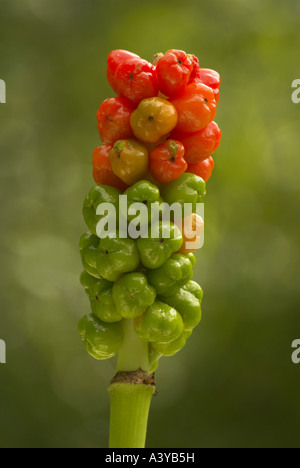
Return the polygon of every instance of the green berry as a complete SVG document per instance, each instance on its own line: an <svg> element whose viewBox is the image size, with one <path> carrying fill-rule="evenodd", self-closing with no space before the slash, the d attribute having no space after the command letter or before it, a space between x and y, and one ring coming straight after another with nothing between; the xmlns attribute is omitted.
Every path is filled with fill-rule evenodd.
<svg viewBox="0 0 300 468"><path fill-rule="evenodd" d="M157 370L159 363L159 359L160 359L162 355L159 353L157 353L153 347L153 343L150 343L149 346L149 363L150 369L149 367L149 372L154 372Z"/></svg>
<svg viewBox="0 0 300 468"><path fill-rule="evenodd" d="M84 317L79 321L78 330L89 354L96 359L101 360L107 359L114 356L117 353L121 346L123 337L123 330L120 322L116 323L104 323L92 314Z"/></svg>
<svg viewBox="0 0 300 468"><path fill-rule="evenodd" d="M80 249L81 257L83 266L87 273L96 278L100 278L101 277L98 272L96 267L97 261L98 246L100 241L98 237L94 235L89 231L81 236L79 245Z"/></svg>
<svg viewBox="0 0 300 468"><path fill-rule="evenodd" d="M104 322L110 323L117 322L122 320L122 316L118 312L115 306L113 299L112 292L111 288L98 293L95 297L91 298L91 305L93 313L95 316Z"/></svg>
<svg viewBox="0 0 300 468"><path fill-rule="evenodd" d="M149 307L145 313L135 319L134 326L136 332L141 339L148 342L169 342L178 338L181 334L183 330L183 322L179 313L173 308L157 300L153 305Z"/></svg>
<svg viewBox="0 0 300 468"><path fill-rule="evenodd" d="M154 303L156 296L155 289L148 284L147 277L142 273L130 273L121 277L113 286L113 298L117 310L121 316L127 319L135 318L142 314L148 307Z"/></svg>
<svg viewBox="0 0 300 468"><path fill-rule="evenodd" d="M150 223L154 216L156 216L157 221L160 219L163 208L163 201L160 195L159 189L154 185L148 181L142 180L127 189L124 193L127 197L128 219L130 222L134 222L136 225L140 224L140 229L142 232L143 228L148 229L148 224ZM130 212L131 204L139 203L144 205L147 210L147 215L146 210L140 211L138 218L136 214Z"/></svg>
<svg viewBox="0 0 300 468"><path fill-rule="evenodd" d="M95 297L100 292L106 289L108 289L112 287L112 283L102 278L96 278L85 271L81 273L80 280L80 281L82 285L85 289L87 294L91 297Z"/></svg>
<svg viewBox="0 0 300 468"><path fill-rule="evenodd" d="M155 288L158 295L171 295L177 292L178 287L182 286L192 279L193 273L193 265L192 261L189 256L178 254L173 254L162 266L157 269L149 271L148 276L149 283Z"/></svg>
<svg viewBox="0 0 300 468"><path fill-rule="evenodd" d="M171 342L167 343L152 343L153 350L159 354L166 356L172 356L179 352L185 345L186 344L187 336L187 332L183 332L177 339Z"/></svg>
<svg viewBox="0 0 300 468"><path fill-rule="evenodd" d="M172 254L179 250L182 245L183 241L182 235L178 227L172 223L160 222L154 226L149 231L148 238L138 238L137 243L142 263L146 268L153 269L159 268L161 266L170 258Z"/></svg>
<svg viewBox="0 0 300 468"><path fill-rule="evenodd" d="M100 240L97 255L97 271L101 276L109 281L115 281L119 279L121 275L136 270L140 262L140 258L136 242L129 238L123 239L118 237L118 232L116 238L108 237Z"/></svg>
<svg viewBox="0 0 300 468"><path fill-rule="evenodd" d="M119 196L121 193L121 191L113 187L102 185L97 185L91 189L89 193L86 197L84 202L83 211L83 215L86 223L91 232L95 235L97 235L97 226L100 220L105 217L108 213L97 215L97 210L99 206L105 203L109 204L114 206L116 214L116 219L118 219L119 200Z"/></svg>
<svg viewBox="0 0 300 468"><path fill-rule="evenodd" d="M176 309L180 314L182 318L184 325L184 330L187 331L191 330L197 326L201 320L201 304L203 296L203 290L197 283L193 281L189 281L186 285L181 288L179 288L175 294L168 296L163 296L162 299L165 302Z"/></svg>
<svg viewBox="0 0 300 468"><path fill-rule="evenodd" d="M193 212L196 212L196 203L202 203L206 194L206 185L203 179L194 174L188 173L186 172L177 179L169 183L164 185L161 190L161 194L167 204L171 205L175 203L179 203L183 207L187 203L191 203Z"/></svg>

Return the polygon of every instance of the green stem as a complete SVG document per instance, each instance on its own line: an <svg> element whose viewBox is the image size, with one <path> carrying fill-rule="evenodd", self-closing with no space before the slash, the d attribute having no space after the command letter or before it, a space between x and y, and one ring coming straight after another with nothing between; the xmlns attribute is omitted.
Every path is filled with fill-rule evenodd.
<svg viewBox="0 0 300 468"><path fill-rule="evenodd" d="M145 444L148 418L151 400L155 389L151 385L127 383L113 383L109 388L111 407L110 432L110 448L144 448Z"/></svg>
<svg viewBox="0 0 300 468"><path fill-rule="evenodd" d="M133 320L123 320L123 326L124 336L122 345L118 353L117 372L122 371L136 371L137 369L141 369L144 371L149 372L149 349L148 344L139 338L135 332L133 322Z"/></svg>
<svg viewBox="0 0 300 468"><path fill-rule="evenodd" d="M124 334L123 342L118 354L117 373L109 388L111 408L110 425L110 448L144 448L145 444L148 418L151 400L155 391L154 382L154 374L149 376L149 349L148 344L139 338L134 330L133 320L123 320Z"/></svg>

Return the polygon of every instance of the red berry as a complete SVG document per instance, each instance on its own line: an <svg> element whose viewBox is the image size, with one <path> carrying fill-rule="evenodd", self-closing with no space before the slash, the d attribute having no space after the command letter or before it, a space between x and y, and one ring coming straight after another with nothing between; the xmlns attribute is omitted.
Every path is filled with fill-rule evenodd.
<svg viewBox="0 0 300 468"><path fill-rule="evenodd" d="M217 89L213 89L213 90L215 97L216 102L218 103L220 98L220 93L219 89L215 88Z"/></svg>
<svg viewBox="0 0 300 468"><path fill-rule="evenodd" d="M132 58L119 65L115 73L115 82L122 95L129 99L133 102L137 103L144 99L157 96L159 91L155 67L150 63L139 58Z"/></svg>
<svg viewBox="0 0 300 468"><path fill-rule="evenodd" d="M107 144L114 143L118 140L132 138L134 137L130 124L130 118L132 113L135 109L134 105L124 97L114 97L106 100L102 103L97 113L98 127L101 140Z"/></svg>
<svg viewBox="0 0 300 468"><path fill-rule="evenodd" d="M199 163L195 164L190 164L188 167L187 172L192 173L200 177L206 182L210 179L215 164L213 159L214 158L210 157L209 158Z"/></svg>
<svg viewBox="0 0 300 468"><path fill-rule="evenodd" d="M158 62L156 68L158 81L160 90L164 95L172 97L180 93L188 83L193 67L193 62L189 56L184 51L178 50L169 50Z"/></svg>
<svg viewBox="0 0 300 468"><path fill-rule="evenodd" d="M183 92L175 98L169 100L175 107L178 113L178 123L176 129L177 131L190 133L197 132L204 128L215 118L217 105L213 91L211 88L203 84L195 82L186 86Z"/></svg>
<svg viewBox="0 0 300 468"><path fill-rule="evenodd" d="M197 82L202 83L208 86L213 89L218 89L220 88L221 80L219 73L214 70L209 69L199 68L196 72L191 78L190 82Z"/></svg>
<svg viewBox="0 0 300 468"><path fill-rule="evenodd" d="M160 183L168 183L178 178L186 171L187 167L187 163L184 157L184 153L185 153L183 144L181 142L174 140L168 140L154 149L150 152L150 171L153 177Z"/></svg>
<svg viewBox="0 0 300 468"><path fill-rule="evenodd" d="M208 158L212 153L216 151L220 143L222 135L221 131L219 127L215 122L211 122L204 128L198 132L194 133L180 133L175 131L171 133L171 137L179 140L183 143L185 150L185 158L188 164L193 164L198 163Z"/></svg>
<svg viewBox="0 0 300 468"><path fill-rule="evenodd" d="M189 57L191 57L193 65L192 71L190 77L189 83L193 82L200 67L198 58L194 55L189 55Z"/></svg>
<svg viewBox="0 0 300 468"><path fill-rule="evenodd" d="M114 50L109 54L107 62L107 78L109 83L112 88L116 93L117 94L121 94L115 82L114 76L117 68L120 64L131 58L137 58L139 57L135 54L125 50Z"/></svg>
<svg viewBox="0 0 300 468"><path fill-rule="evenodd" d="M126 190L127 186L124 182L115 175L112 169L108 154L113 147L113 145L103 145L96 148L93 153L93 167L94 165L93 175L95 182L99 185L106 185L114 187L119 189L122 191Z"/></svg>

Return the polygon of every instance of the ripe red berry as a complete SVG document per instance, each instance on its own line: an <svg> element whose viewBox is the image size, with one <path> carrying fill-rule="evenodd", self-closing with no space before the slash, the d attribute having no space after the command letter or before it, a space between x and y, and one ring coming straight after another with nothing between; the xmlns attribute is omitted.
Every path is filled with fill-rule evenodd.
<svg viewBox="0 0 300 468"><path fill-rule="evenodd" d="M135 54L125 50L114 50L109 54L107 62L107 78L109 83L112 88L116 93L117 94L121 94L115 82L114 76L117 68L120 64L131 58L137 58L139 57Z"/></svg>
<svg viewBox="0 0 300 468"><path fill-rule="evenodd" d="M198 163L208 158L212 153L216 151L221 141L222 133L219 127L215 122L211 122L204 128L198 132L192 133L180 133L175 131L171 133L171 137L179 140L183 143L185 150L185 158L188 164L193 164Z"/></svg>
<svg viewBox="0 0 300 468"><path fill-rule="evenodd" d="M221 84L221 78L219 74L219 73L214 70L201 68L197 68L191 75L191 77L189 83L192 83L197 82L202 83L212 88L214 92L216 101L218 104L219 100L219 97L220 93L219 89Z"/></svg>
<svg viewBox="0 0 300 468"><path fill-rule="evenodd" d="M199 64L199 59L194 55L189 55L190 59L191 58L193 65L192 71L190 76L189 83L191 83L193 82L200 67Z"/></svg>
<svg viewBox="0 0 300 468"><path fill-rule="evenodd" d="M209 158L199 163L194 164L190 164L188 167L187 172L192 173L200 177L206 182L210 179L215 164L213 159L214 158L210 157Z"/></svg>
<svg viewBox="0 0 300 468"><path fill-rule="evenodd" d="M213 90L215 97L216 103L218 103L220 98L220 92L218 88L214 89Z"/></svg>
<svg viewBox="0 0 300 468"><path fill-rule="evenodd" d="M214 94L212 89L204 84L195 82L186 86L181 94L175 98L169 100L175 107L178 113L178 123L175 131L190 133L197 132L204 128L215 118L217 105Z"/></svg>
<svg viewBox="0 0 300 468"><path fill-rule="evenodd" d="M192 76L190 82L197 82L202 83L212 88L213 89L219 89L221 84L221 78L219 73L214 70L211 69L199 68L196 72L194 76Z"/></svg>
<svg viewBox="0 0 300 468"><path fill-rule="evenodd" d="M194 66L191 57L186 54L186 52L179 50L169 50L158 62L156 68L159 87L160 91L165 95L171 97L175 96L181 92L187 84Z"/></svg>
<svg viewBox="0 0 300 468"><path fill-rule="evenodd" d="M124 182L115 175L112 169L108 154L113 147L113 145L103 145L96 148L93 153L93 165L94 169L92 174L97 185L106 185L114 187L119 189L122 191L126 190L127 186Z"/></svg>
<svg viewBox="0 0 300 468"><path fill-rule="evenodd" d="M157 96L159 91L155 67L150 63L139 58L131 58L118 66L115 73L115 82L122 95L133 102L137 103L144 99Z"/></svg>
<svg viewBox="0 0 300 468"><path fill-rule="evenodd" d="M154 149L150 152L150 171L153 177L160 183L168 183L178 178L186 171L187 167L187 163L184 157L184 153L185 153L183 144L181 142L174 140L168 140Z"/></svg>
<svg viewBox="0 0 300 468"><path fill-rule="evenodd" d="M114 97L106 100L102 103L97 113L98 124L97 125L101 140L106 144L115 143L115 141L134 137L130 124L130 119L132 112L136 109L132 102L123 97Z"/></svg>

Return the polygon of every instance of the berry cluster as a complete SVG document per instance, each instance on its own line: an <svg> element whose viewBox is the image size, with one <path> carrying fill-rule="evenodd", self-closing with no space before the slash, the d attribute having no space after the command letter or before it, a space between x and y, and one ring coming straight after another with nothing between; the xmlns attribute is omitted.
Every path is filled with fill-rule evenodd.
<svg viewBox="0 0 300 468"><path fill-rule="evenodd" d="M194 55L189 55L179 50L170 50L165 55L157 54L154 65L127 51L117 50L110 53L108 60L107 77L111 86L118 96L104 100L97 113L98 129L103 145L95 149L93 161L95 183L106 184L122 189L144 178L164 184L176 179L186 171L200 176L207 182L211 175L214 165L211 155L218 148L221 138L221 130L213 120L216 115L217 104L219 100L220 75L212 70L200 68L198 60Z"/></svg>
<svg viewBox="0 0 300 468"><path fill-rule="evenodd" d="M148 347L148 367L143 370L152 371L157 367L159 357L173 355L184 346L193 329L201 321L201 304L203 293L200 286L192 280L195 258L188 246L191 241L190 226L197 226L194 245L199 245L203 221L196 213L196 204L204 200L206 183L210 178L214 165L212 154L218 147L221 139L221 132L214 120L219 99L220 77L216 71L200 68L197 57L178 50L170 50L165 55L157 53L152 64L127 51L115 50L109 54L107 65L107 78L112 88L118 96L104 100L97 113L98 130L103 144L95 149L93 154L94 178L96 185L85 198L83 213L89 231L83 235L79 243L84 270L80 279L90 299L92 312L79 322L79 330L88 352L97 359L106 359L118 353L123 346L125 329L130 321L132 330ZM147 208L146 215L139 217L140 232L147 230L149 236L125 237L122 232L123 209L120 205L120 194L127 194L126 229L131 221L130 206L134 203L143 203ZM165 223L162 217L164 203L190 203L193 207L193 214L178 227L176 221ZM117 214L117 221L113 234L102 239L97 228L104 217L99 207L106 203L112 204ZM153 214L149 206L158 205L159 220L153 230ZM168 237L164 236L165 227L168 232Z"/></svg>

